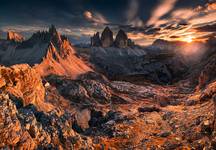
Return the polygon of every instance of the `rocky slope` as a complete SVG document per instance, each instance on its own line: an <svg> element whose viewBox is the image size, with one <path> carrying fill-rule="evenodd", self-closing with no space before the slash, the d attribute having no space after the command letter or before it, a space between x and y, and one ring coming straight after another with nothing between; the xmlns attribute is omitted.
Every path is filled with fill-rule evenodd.
<svg viewBox="0 0 216 150"><path fill-rule="evenodd" d="M124 80L131 79L131 82L135 78L142 78L142 80L148 80L152 81L156 83L170 83L183 73L185 73L188 68L187 64L185 64L182 60L181 56L171 52L164 52L158 49L157 52L153 52L153 50L147 48L133 47L121 48L111 47L107 48L99 47L91 47L89 53L85 55L90 62L94 65L97 71L101 72L106 75L109 79L116 80ZM79 52L79 48L77 48Z"/></svg>
<svg viewBox="0 0 216 150"><path fill-rule="evenodd" d="M0 69L5 73L1 75L0 114L1 129L0 132L1 137L0 142L0 148L31 149L42 149L46 148L55 149L156 149L201 149L199 148L211 149L215 149L214 122L214 104L215 82L213 82L199 91L194 91L194 87L189 81L182 81L177 84L168 86L155 85L150 83L146 83L142 86L120 81L111 82L99 74L91 73L81 76L76 80L72 80L66 77L62 77L53 75L45 78L42 83L40 76L35 76L35 70L27 65L20 65L9 68L3 67ZM41 98L36 96L41 94ZM44 89L46 94L44 97Z"/></svg>
<svg viewBox="0 0 216 150"><path fill-rule="evenodd" d="M70 76L73 78L75 78L79 75L93 70L89 67L86 63L76 56L76 54L70 42L66 37L59 34L54 26L51 26L49 31L38 32L33 34L31 38L22 42L16 43L10 43L9 41L1 40L0 45L0 63L7 66L18 64L26 63L32 66L43 76L49 75L50 74L54 74Z"/></svg>

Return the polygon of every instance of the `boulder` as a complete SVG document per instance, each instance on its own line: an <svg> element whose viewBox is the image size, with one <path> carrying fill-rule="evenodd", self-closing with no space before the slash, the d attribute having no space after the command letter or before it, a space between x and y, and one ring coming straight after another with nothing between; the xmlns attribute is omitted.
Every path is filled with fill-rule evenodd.
<svg viewBox="0 0 216 150"><path fill-rule="evenodd" d="M43 85L42 80L40 76L36 71L36 70L30 67L29 65L25 64L19 64L21 65L16 65L9 67L0 67L0 71L1 77L0 75L0 80L4 81L2 85L1 90L2 90L13 95L18 98L22 99L24 105L34 104L34 105L43 110L48 111L51 109L51 105L50 107L44 103L45 93L45 89Z"/></svg>
<svg viewBox="0 0 216 150"><path fill-rule="evenodd" d="M112 46L114 41L113 38L113 33L110 29L109 27L106 27L102 33L101 38L102 47L108 47Z"/></svg>

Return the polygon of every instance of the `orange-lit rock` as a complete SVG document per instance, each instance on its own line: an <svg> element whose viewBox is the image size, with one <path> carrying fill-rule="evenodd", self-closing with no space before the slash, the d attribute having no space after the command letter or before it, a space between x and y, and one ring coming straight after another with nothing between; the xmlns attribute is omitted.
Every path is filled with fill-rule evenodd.
<svg viewBox="0 0 216 150"><path fill-rule="evenodd" d="M0 67L0 71L2 83L2 87L1 87L5 92L9 92L11 94L23 100L24 105L33 104L37 106L42 109L49 110L49 107L46 107L46 105L44 105L45 91L42 81L40 76L35 69L31 68L30 66L26 64L21 64L23 65L16 65L9 67Z"/></svg>
<svg viewBox="0 0 216 150"><path fill-rule="evenodd" d="M20 42L24 41L24 37L21 35L17 33L12 31L8 31L7 36L7 40L18 42Z"/></svg>

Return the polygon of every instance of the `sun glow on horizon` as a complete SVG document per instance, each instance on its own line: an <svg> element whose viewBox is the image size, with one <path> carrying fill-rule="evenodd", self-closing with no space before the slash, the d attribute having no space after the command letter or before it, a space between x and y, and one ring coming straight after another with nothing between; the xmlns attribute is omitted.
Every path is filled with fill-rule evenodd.
<svg viewBox="0 0 216 150"><path fill-rule="evenodd" d="M190 35L185 37L184 37L179 40L189 43L190 43L194 41L194 37Z"/></svg>

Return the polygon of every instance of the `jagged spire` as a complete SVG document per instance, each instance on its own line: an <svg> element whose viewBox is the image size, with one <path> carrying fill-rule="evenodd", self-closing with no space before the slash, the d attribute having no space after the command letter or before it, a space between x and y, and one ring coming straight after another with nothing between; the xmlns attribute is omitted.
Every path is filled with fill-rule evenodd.
<svg viewBox="0 0 216 150"><path fill-rule="evenodd" d="M101 38L101 42L103 47L109 47L113 45L113 40L114 42L113 37L113 33L110 29L109 27L106 27L102 33Z"/></svg>
<svg viewBox="0 0 216 150"><path fill-rule="evenodd" d="M52 33L57 33L57 31L56 27L52 24L49 29L49 32Z"/></svg>
<svg viewBox="0 0 216 150"><path fill-rule="evenodd" d="M128 37L126 33L121 29L118 31L118 33L115 40L115 45L120 48L124 48L128 46Z"/></svg>
<svg viewBox="0 0 216 150"><path fill-rule="evenodd" d="M55 26L52 24L49 29L49 33L51 38L52 43L59 49L62 41L61 35L59 34Z"/></svg>

